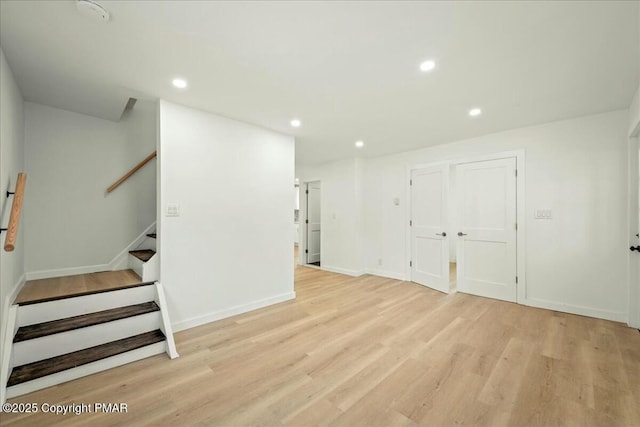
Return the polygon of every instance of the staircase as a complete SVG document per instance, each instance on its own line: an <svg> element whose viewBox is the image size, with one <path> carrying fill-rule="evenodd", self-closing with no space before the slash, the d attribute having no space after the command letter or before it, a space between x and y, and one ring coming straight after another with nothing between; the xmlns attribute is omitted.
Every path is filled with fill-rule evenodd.
<svg viewBox="0 0 640 427"><path fill-rule="evenodd" d="M146 234L146 238L135 250L129 251L128 267L137 273L143 281L154 281L159 279L159 258L156 254L156 232Z"/></svg>
<svg viewBox="0 0 640 427"><path fill-rule="evenodd" d="M159 283L144 282L103 290L84 292L30 301L11 306L5 342L1 375L2 403L6 399L58 384L165 352L173 359L177 356L162 287Z"/></svg>

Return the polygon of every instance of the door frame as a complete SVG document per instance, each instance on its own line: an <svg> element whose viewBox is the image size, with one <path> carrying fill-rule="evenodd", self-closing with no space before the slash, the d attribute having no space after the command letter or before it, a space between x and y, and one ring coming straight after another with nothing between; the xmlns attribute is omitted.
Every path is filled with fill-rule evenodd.
<svg viewBox="0 0 640 427"><path fill-rule="evenodd" d="M320 196L321 200L320 207L320 211L321 225L322 223L322 205L323 195L322 180L318 178L316 179L308 179L300 180L300 190L304 189L305 193L300 195L304 195L304 201L301 199L299 214L300 233L298 246L299 250L298 255L298 265L322 269L322 251L324 236L323 226L321 226L320 235L321 253L320 251L321 267L310 266L307 262L307 243L308 224L306 223L307 215L307 193L306 195L307 185L313 182L320 182Z"/></svg>
<svg viewBox="0 0 640 427"><path fill-rule="evenodd" d="M633 246L638 244L638 239L634 236L640 229L639 221L637 217L638 213L638 205L640 198L640 182L638 182L638 173L640 161L640 120L631 131L628 140L628 165L629 169L628 182L629 191L628 198L629 223L628 227L629 235L629 246ZM629 251L628 260L628 316L627 325L636 328L640 328L640 259L636 253Z"/></svg>
<svg viewBox="0 0 640 427"><path fill-rule="evenodd" d="M449 167L461 164L509 158L515 158L518 173L516 181L516 221L518 225L516 232L516 272L518 279L516 297L516 303L528 305L527 300L526 259L526 224L525 183L526 179L525 162L526 149L515 150L467 157L453 158L449 160L408 165L406 169L406 177L405 196L408 201L405 216L405 255L406 259L405 272L406 280L411 281L411 269L409 262L412 256L411 249L411 229L409 225L411 214L411 189L410 182L412 170L446 164ZM455 212L449 212L448 225L450 229L452 225L451 217ZM456 234L453 230L447 230L448 235L452 236ZM448 187L451 182L446 182Z"/></svg>

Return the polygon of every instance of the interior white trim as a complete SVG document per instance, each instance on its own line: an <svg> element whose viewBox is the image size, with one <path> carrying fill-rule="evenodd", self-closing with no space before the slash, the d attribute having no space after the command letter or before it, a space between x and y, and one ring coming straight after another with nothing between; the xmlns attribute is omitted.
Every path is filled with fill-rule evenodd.
<svg viewBox="0 0 640 427"><path fill-rule="evenodd" d="M12 290L8 295L6 301L7 306L10 306L14 302L18 295L21 289L22 289L26 282L26 276L27 275L23 274L21 276L15 284Z"/></svg>
<svg viewBox="0 0 640 427"><path fill-rule="evenodd" d="M378 269L372 268L370 268L365 271L365 274L375 275L376 276L399 280L401 281L405 281L406 279L405 275L403 274L392 271Z"/></svg>
<svg viewBox="0 0 640 427"><path fill-rule="evenodd" d="M3 350L0 356L0 403L4 404L7 397L7 392L6 385L8 381L10 373L13 367L12 352L12 344L17 322L17 305L12 305L9 309L5 311L6 317L5 329L2 336L3 344Z"/></svg>
<svg viewBox="0 0 640 427"><path fill-rule="evenodd" d="M82 274L87 274L106 271L124 270L128 268L128 261L129 251L133 250L137 247L148 237L145 236L156 228L156 222L154 222L130 243L107 264L103 264L56 269L35 271L26 273L26 280L35 280Z"/></svg>
<svg viewBox="0 0 640 427"><path fill-rule="evenodd" d="M346 275L356 277L363 275L366 272L363 270L355 270L347 269L339 267L330 266L322 265L321 263L320 269L322 270Z"/></svg>
<svg viewBox="0 0 640 427"><path fill-rule="evenodd" d="M97 265L86 266L47 270L43 270L26 273L26 280L35 280L73 275L93 273L111 270L109 264L101 264Z"/></svg>
<svg viewBox="0 0 640 427"><path fill-rule="evenodd" d="M638 217L638 207L637 203L638 197L638 176L639 150L640 120L629 138L628 147L628 216L629 214L628 226L629 246L633 246L637 244L638 240L635 235L639 231ZM639 267L640 259L637 253L629 251L628 258L628 293L629 297L628 306L627 325L636 328L640 328L640 286Z"/></svg>
<svg viewBox="0 0 640 427"><path fill-rule="evenodd" d="M0 356L0 402L4 404L6 397L6 384L11 366L11 352L13 337L16 331L17 309L12 305L20 291L26 282L26 277L23 273L3 302L2 308L0 328L0 338L3 344L3 352Z"/></svg>
<svg viewBox="0 0 640 427"><path fill-rule="evenodd" d="M161 329L166 338L166 351L170 358L173 359L179 357L175 344L173 332L168 313L168 309L162 285L158 282L155 283L156 291L156 302L160 309L162 320L161 325Z"/></svg>
<svg viewBox="0 0 640 427"><path fill-rule="evenodd" d="M573 314L620 322L627 322L627 312L616 312L603 310L585 306L572 305L534 298L528 298L522 302L518 301L518 303L529 306Z"/></svg>
<svg viewBox="0 0 640 427"><path fill-rule="evenodd" d="M173 324L173 328L174 332L177 332L195 327L212 322L233 316L241 314L271 305L295 299L296 295L294 291L285 293L265 298L248 303L238 305L221 310L216 311L200 316L190 318Z"/></svg>

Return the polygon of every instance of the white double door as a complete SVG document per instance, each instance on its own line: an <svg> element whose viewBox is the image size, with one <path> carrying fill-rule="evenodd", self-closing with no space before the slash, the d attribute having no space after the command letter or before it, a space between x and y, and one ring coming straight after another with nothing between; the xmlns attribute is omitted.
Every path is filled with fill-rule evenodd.
<svg viewBox="0 0 640 427"><path fill-rule="evenodd" d="M456 250L456 279L458 291L508 301L516 301L517 290L516 283L516 158L500 159L457 164L454 195L455 199L453 216L448 211L448 201L450 194L449 165L440 165L412 171L411 184L411 276L413 281L443 292L449 292L449 242L455 238Z"/></svg>

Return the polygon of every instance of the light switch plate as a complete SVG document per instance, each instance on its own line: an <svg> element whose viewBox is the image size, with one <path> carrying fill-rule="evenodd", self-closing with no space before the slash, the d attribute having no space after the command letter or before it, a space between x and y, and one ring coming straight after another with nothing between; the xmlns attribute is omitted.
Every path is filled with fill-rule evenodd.
<svg viewBox="0 0 640 427"><path fill-rule="evenodd" d="M180 208L179 204L173 203L168 203L166 209L166 216L169 217L176 217L180 216Z"/></svg>
<svg viewBox="0 0 640 427"><path fill-rule="evenodd" d="M534 213L534 218L537 219L552 219L552 210L550 209L536 209Z"/></svg>

